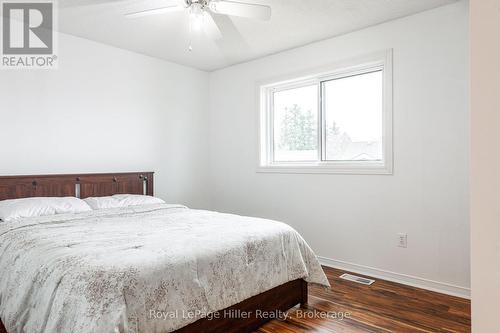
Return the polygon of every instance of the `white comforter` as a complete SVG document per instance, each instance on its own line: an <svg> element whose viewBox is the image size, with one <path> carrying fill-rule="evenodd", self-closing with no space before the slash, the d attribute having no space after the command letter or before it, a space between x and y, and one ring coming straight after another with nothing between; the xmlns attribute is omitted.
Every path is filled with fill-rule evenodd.
<svg viewBox="0 0 500 333"><path fill-rule="evenodd" d="M195 321L210 312L220 310L294 279L304 278L309 282L328 285L327 280L313 252L297 232L285 224L273 221L205 211L193 210L177 205L155 205L115 210L104 210L78 214L26 219L16 222L0 223L0 317L9 332L106 332L170 332Z"/></svg>

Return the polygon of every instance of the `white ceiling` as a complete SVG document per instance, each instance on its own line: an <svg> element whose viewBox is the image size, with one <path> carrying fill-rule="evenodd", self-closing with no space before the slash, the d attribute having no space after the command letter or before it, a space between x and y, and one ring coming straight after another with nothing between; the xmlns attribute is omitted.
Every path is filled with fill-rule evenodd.
<svg viewBox="0 0 500 333"><path fill-rule="evenodd" d="M66 33L204 70L210 71L338 35L454 2L456 0L243 0L245 2L271 5L273 13L271 21L265 22L249 19L216 15L216 20L225 38L217 41L209 40L203 33L194 35L192 39L193 51L188 50L190 38L186 11L161 14L131 19L123 16L126 12L148 8L153 8L171 4L172 0L132 0L125 2L89 6L59 8L59 30ZM61 7L78 2L80 0L60 0Z"/></svg>

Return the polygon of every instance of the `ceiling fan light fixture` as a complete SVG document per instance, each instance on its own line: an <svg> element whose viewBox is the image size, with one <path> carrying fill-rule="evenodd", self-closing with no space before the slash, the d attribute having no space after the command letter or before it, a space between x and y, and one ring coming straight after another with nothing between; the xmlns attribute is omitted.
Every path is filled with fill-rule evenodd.
<svg viewBox="0 0 500 333"><path fill-rule="evenodd" d="M257 4L228 0L175 0L177 4L172 5L165 7L155 8L124 14L128 17L137 17L165 13L165 12L187 10L190 40L189 51L193 51L192 44L194 33L204 32L207 36L213 40L217 40L223 38L221 31L215 19L218 15L224 15L263 20L269 20L271 17L271 7L266 5ZM131 1L129 0L103 0L106 1Z"/></svg>
<svg viewBox="0 0 500 333"><path fill-rule="evenodd" d="M204 9L202 4L198 3L192 3L189 8L189 18L192 32L193 31L201 31L203 27L204 19Z"/></svg>

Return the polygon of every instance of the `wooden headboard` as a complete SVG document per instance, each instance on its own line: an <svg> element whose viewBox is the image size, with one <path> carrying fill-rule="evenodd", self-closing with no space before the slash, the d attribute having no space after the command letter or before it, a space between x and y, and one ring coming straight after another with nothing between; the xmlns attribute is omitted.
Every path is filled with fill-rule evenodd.
<svg viewBox="0 0 500 333"><path fill-rule="evenodd" d="M154 172L135 172L133 173L115 173L93 174L42 175L24 176L0 176L0 200L34 197L56 197L73 196L81 198L107 196L117 194L139 194L154 195Z"/></svg>

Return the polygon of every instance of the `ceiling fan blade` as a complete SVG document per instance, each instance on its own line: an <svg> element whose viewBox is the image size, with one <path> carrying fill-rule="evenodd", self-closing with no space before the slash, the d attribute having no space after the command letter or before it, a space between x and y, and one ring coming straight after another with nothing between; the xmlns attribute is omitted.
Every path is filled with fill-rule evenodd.
<svg viewBox="0 0 500 333"><path fill-rule="evenodd" d="M223 37L221 32L217 24L211 14L205 11L204 16L206 25L205 30L205 32L211 39L216 40L220 39Z"/></svg>
<svg viewBox="0 0 500 333"><path fill-rule="evenodd" d="M265 5L244 3L231 1L225 1L221 0L219 1L212 1L209 3L209 7L212 12L219 14L224 14L228 15L235 16L265 20L269 20L271 17L271 7Z"/></svg>
<svg viewBox="0 0 500 333"><path fill-rule="evenodd" d="M132 12L125 14L125 17L130 18L134 18L152 15L154 15L172 12L180 11L184 9L185 8L177 5L173 5L173 6L162 7L158 8L149 9L133 12Z"/></svg>
<svg viewBox="0 0 500 333"><path fill-rule="evenodd" d="M248 57L248 54L252 54L253 51L230 17L226 15L213 15L213 17L218 26L223 33L223 38L214 41L219 50L224 57L227 62L234 62L244 57Z"/></svg>

